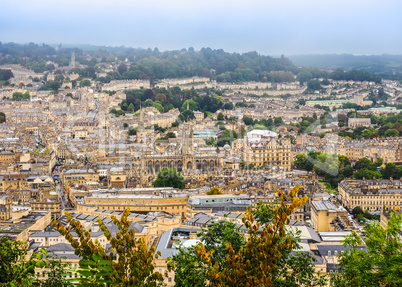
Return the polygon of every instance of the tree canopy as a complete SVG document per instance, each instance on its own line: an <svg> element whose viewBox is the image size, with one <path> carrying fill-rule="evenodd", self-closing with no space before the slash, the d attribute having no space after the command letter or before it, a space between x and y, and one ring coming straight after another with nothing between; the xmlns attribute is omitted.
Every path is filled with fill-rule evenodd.
<svg viewBox="0 0 402 287"><path fill-rule="evenodd" d="M402 241L400 237L402 230L402 219L400 214L393 212L389 218L387 227L383 228L378 221L374 221L366 225L364 229L366 249L361 247L363 242L359 236L355 233L347 237L343 243L347 249L339 255L339 273L334 273L332 280L333 286L337 287L356 286L402 286L402 280L401 272L402 268Z"/></svg>
<svg viewBox="0 0 402 287"><path fill-rule="evenodd" d="M153 186L156 187L171 187L175 188L184 189L185 187L185 181L182 175L174 169L173 168L169 168L169 169L165 168L160 171L157 175L157 176L156 180L152 182Z"/></svg>

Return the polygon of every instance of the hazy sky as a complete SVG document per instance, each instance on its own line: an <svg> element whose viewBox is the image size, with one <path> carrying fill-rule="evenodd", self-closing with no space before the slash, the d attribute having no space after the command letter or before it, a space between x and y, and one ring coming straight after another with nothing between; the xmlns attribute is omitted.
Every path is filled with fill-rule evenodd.
<svg viewBox="0 0 402 287"><path fill-rule="evenodd" d="M86 44L151 48L157 47L161 50L193 47L197 50L203 47L220 48L232 52L256 51L265 55L329 53L376 54L402 54L402 0L392 0L268 0L162 0L38 0L5 0L1 2L0 15L0 42Z"/></svg>

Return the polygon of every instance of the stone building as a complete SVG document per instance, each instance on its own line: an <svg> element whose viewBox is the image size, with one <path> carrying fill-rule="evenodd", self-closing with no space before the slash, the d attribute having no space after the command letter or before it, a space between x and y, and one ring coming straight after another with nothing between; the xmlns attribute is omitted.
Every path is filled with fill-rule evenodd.
<svg viewBox="0 0 402 287"><path fill-rule="evenodd" d="M398 209L400 210L402 206L402 180L398 179L388 179L367 179L359 180L347 179L339 183L338 188L338 199L350 212L354 207L359 206L364 210L367 210L371 212L377 212L388 211Z"/></svg>
<svg viewBox="0 0 402 287"><path fill-rule="evenodd" d="M283 169L285 171L290 171L292 162L291 149L291 143L289 138L281 138L279 139L277 134L268 130L254 130L246 134L248 135L244 137L244 149L243 158L245 163L249 164L253 164L258 167L262 167L265 166Z"/></svg>

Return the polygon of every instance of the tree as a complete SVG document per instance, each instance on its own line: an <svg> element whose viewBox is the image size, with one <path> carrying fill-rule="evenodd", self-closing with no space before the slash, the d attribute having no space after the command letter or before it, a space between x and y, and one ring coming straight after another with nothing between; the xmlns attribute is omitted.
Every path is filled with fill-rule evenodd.
<svg viewBox="0 0 402 287"><path fill-rule="evenodd" d="M167 266L169 271L175 271L175 287L202 287L207 286L207 277L206 275L209 269L208 265L199 260L195 252L196 247L195 246L187 248L179 247L178 249L178 253L167 259Z"/></svg>
<svg viewBox="0 0 402 287"><path fill-rule="evenodd" d="M90 80L86 79L85 80L81 80L79 85L81 86L79 87L87 87L91 86L91 84Z"/></svg>
<svg viewBox="0 0 402 287"><path fill-rule="evenodd" d="M387 179L391 178L389 177L395 178L399 178L401 177L399 171L397 167L394 163L387 163L385 167L380 169L380 172L382 176L382 178Z"/></svg>
<svg viewBox="0 0 402 287"><path fill-rule="evenodd" d="M45 268L43 270L44 279L36 280L35 284L40 284L40 286L53 287L57 287L64 286L62 287L73 286L66 278L72 272L68 271L69 267L69 263L62 262L61 258L57 258L56 256L48 254L48 252L43 248L36 256L41 259L36 265L42 265L39 263L45 264ZM43 258L47 258L44 260Z"/></svg>
<svg viewBox="0 0 402 287"><path fill-rule="evenodd" d="M128 128L129 127L128 123L124 123L123 126L124 128Z"/></svg>
<svg viewBox="0 0 402 287"><path fill-rule="evenodd" d="M364 157L362 158L360 158L355 164L354 169L358 170L363 169L367 169L375 171L377 166L368 159Z"/></svg>
<svg viewBox="0 0 402 287"><path fill-rule="evenodd" d="M4 112L0 112L0 123L2 123L6 122L6 116Z"/></svg>
<svg viewBox="0 0 402 287"><path fill-rule="evenodd" d="M167 99L166 95L162 93L158 93L155 97L155 100L160 102L162 103L166 103Z"/></svg>
<svg viewBox="0 0 402 287"><path fill-rule="evenodd" d="M207 193L207 195L219 195L223 193L218 189L220 188L214 187L210 189Z"/></svg>
<svg viewBox="0 0 402 287"><path fill-rule="evenodd" d="M17 101L23 101L30 100L30 95L28 91L24 93L18 92L14 92L12 96L12 99L10 100Z"/></svg>
<svg viewBox="0 0 402 287"><path fill-rule="evenodd" d="M0 285L5 286L30 286L35 274L35 265L32 260L24 261L27 254L27 243L18 241L12 241L5 237L0 238Z"/></svg>
<svg viewBox="0 0 402 287"><path fill-rule="evenodd" d="M160 171L157 176L157 179L154 181L152 183L154 187L171 187L175 188L184 189L185 187L185 181L182 175L174 169L172 168L167 169L165 168Z"/></svg>
<svg viewBox="0 0 402 287"><path fill-rule="evenodd" d="M75 249L75 254L82 257L79 263L80 267L77 271L81 276L80 281L90 286L97 286L101 283L111 286L162 286L162 274L154 271L153 259L159 257L155 252L155 246L148 249L144 238L136 239L134 228L130 228L131 222L127 219L130 214L130 209L128 208L124 211L120 220L113 216L111 217L113 224L117 226L118 230L113 237L111 233L101 219L97 220L100 228L111 246L111 250L109 254L97 240L93 241L92 240L89 232L84 230L79 221L75 221L68 212L64 212L71 228L66 228L59 222L53 219L52 223L57 229ZM72 230L76 232L79 239L75 239L71 233Z"/></svg>
<svg viewBox="0 0 402 287"><path fill-rule="evenodd" d="M355 206L357 207L354 207L352 211L352 214L356 219L357 215L362 214L364 213L363 209L359 206Z"/></svg>
<svg viewBox="0 0 402 287"><path fill-rule="evenodd" d="M282 117L275 117L274 120L274 125L277 126L284 124Z"/></svg>
<svg viewBox="0 0 402 287"><path fill-rule="evenodd" d="M224 115L221 113L220 112L217 116L217 120L219 121L223 121L224 119Z"/></svg>
<svg viewBox="0 0 402 287"><path fill-rule="evenodd" d="M122 63L117 67L117 69L119 74L121 75L125 73L128 69L126 64Z"/></svg>
<svg viewBox="0 0 402 287"><path fill-rule="evenodd" d="M389 130L385 131L384 135L386 136L384 137L398 137L399 135L399 131L395 129L387 129Z"/></svg>
<svg viewBox="0 0 402 287"><path fill-rule="evenodd" d="M212 137L210 137L210 138L206 140L206 144L212 146L216 146L216 144L217 144L215 139Z"/></svg>
<svg viewBox="0 0 402 287"><path fill-rule="evenodd" d="M228 102L224 104L224 109L227 110L233 110L233 106L234 107L232 102Z"/></svg>
<svg viewBox="0 0 402 287"><path fill-rule="evenodd" d="M277 191L277 195L280 199L279 206L274 209L274 218L272 223L260 231L260 223L256 222L250 210L247 211L243 221L249 232L249 238L245 246L236 251L233 247L230 242L226 244L227 255L225 268L220 268L218 264L213 264L213 258L214 252L208 251L201 243L197 247L196 252L204 263L210 265L211 269L208 273L211 286L272 286L280 279L284 279L281 274L278 274L278 264L288 256L293 249L297 247L297 243L291 235L286 232L285 228L285 224L289 222L288 215L290 215L294 209L299 207L307 201L307 197L299 198L296 196L299 186L291 190L288 196L284 195L281 191ZM298 276L297 271L292 276ZM291 204L287 205L288 200Z"/></svg>
<svg viewBox="0 0 402 287"><path fill-rule="evenodd" d="M197 102L193 101L195 100L190 99L185 101L184 101L180 109L181 112L185 112L183 111L187 110L187 106L190 111L194 111L198 110L198 106Z"/></svg>
<svg viewBox="0 0 402 287"><path fill-rule="evenodd" d="M193 111L191 110L185 110L179 115L179 119L184 122L187 121L185 122L195 119L195 116Z"/></svg>
<svg viewBox="0 0 402 287"><path fill-rule="evenodd" d="M134 107L133 103L130 103L128 106L127 111L132 112L134 112L135 107Z"/></svg>
<svg viewBox="0 0 402 287"><path fill-rule="evenodd" d="M128 135L130 136L137 135L137 129L135 128L131 128L130 130L129 128Z"/></svg>
<svg viewBox="0 0 402 287"><path fill-rule="evenodd" d="M272 204L263 201L259 201L256 206L252 209L252 214L255 219L256 220L260 223L262 227L266 227L271 224L275 214L274 211L276 206L277 207L279 203L280 202L276 202Z"/></svg>
<svg viewBox="0 0 402 287"><path fill-rule="evenodd" d="M253 119L250 117L243 117L243 121L245 124L245 125L249 126L247 125L252 125L253 123Z"/></svg>
<svg viewBox="0 0 402 287"><path fill-rule="evenodd" d="M377 171L370 170L366 168L362 169L360 169L356 171L353 173L353 177L357 179L363 179L363 178L367 179L371 179L375 178L377 179L381 179L382 177L381 173Z"/></svg>
<svg viewBox="0 0 402 287"><path fill-rule="evenodd" d="M402 286L402 278L401 274L402 266L402 242L400 236L402 229L402 219L400 214L393 212L388 221L388 226L384 229L379 222L374 221L366 225L364 229L367 250L361 248L362 243L361 239L355 232L345 238L343 245L348 248L338 256L339 264L340 268L338 273L334 273L332 277L332 281L336 287L357 286Z"/></svg>
<svg viewBox="0 0 402 287"><path fill-rule="evenodd" d="M168 132L166 135L167 138L176 138L176 134L173 132Z"/></svg>
<svg viewBox="0 0 402 287"><path fill-rule="evenodd" d="M11 70L9 69L0 69L0 81L7 81L14 76Z"/></svg>
<svg viewBox="0 0 402 287"><path fill-rule="evenodd" d="M154 103L152 99L146 99L143 103L144 107L152 107Z"/></svg>
<svg viewBox="0 0 402 287"><path fill-rule="evenodd" d="M312 171L313 169L314 164L311 162L305 154L301 154L301 153L296 155L296 158L294 162L294 166L298 169L304 169L302 170Z"/></svg>
<svg viewBox="0 0 402 287"><path fill-rule="evenodd" d="M307 89L310 90L317 91L315 90L320 90L322 89L321 84L321 82L320 81L316 79L312 79L307 82Z"/></svg>
<svg viewBox="0 0 402 287"><path fill-rule="evenodd" d="M154 102L153 104L153 108L154 106L157 110L158 109L159 112L162 113L164 112L164 108L161 103L157 102Z"/></svg>
<svg viewBox="0 0 402 287"><path fill-rule="evenodd" d="M203 230L197 234L203 244L201 248L205 248L206 251L212 253L211 265L219 265L219 269L222 269L226 267L226 257L228 256L228 252L226 246L230 243L236 251L245 246L244 234L239 231L236 224L227 220L223 220L218 222L213 222L208 228ZM200 260L197 250L198 246L196 247L191 247L187 249L179 248L179 253L168 259L168 267L170 271L175 271L175 286L184 286L188 287L197 286L201 287L208 286L206 282L210 280L208 274L211 270L211 266Z"/></svg>

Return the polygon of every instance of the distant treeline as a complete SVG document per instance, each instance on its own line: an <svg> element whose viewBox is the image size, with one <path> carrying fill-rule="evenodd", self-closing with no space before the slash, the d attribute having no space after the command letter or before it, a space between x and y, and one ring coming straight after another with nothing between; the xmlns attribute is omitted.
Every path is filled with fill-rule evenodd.
<svg viewBox="0 0 402 287"><path fill-rule="evenodd" d="M298 55L289 57L292 61L294 63L299 66L307 66L319 68L336 70L340 68L346 71L354 70L361 70L378 75L384 78L396 80L402 80L402 55L382 55L360 56L356 56L348 54L343 54L339 55L334 54L330 55Z"/></svg>
<svg viewBox="0 0 402 287"><path fill-rule="evenodd" d="M166 78L178 78L198 76L211 78L221 82L232 82L255 81L280 83L298 80L303 83L311 79L319 77L338 80L373 81L379 82L380 78L365 72L360 71L344 72L340 70L331 73L315 68L301 68L296 66L287 58L283 56L277 58L261 55L256 52L248 52L243 54L226 52L221 49L202 48L199 52L192 48L179 50L161 52L157 49L141 49L125 48L113 49L109 48L87 51L76 48L66 48L58 47L57 49L45 44L39 45L31 43L26 45L21 45L13 43L0 43L0 64L20 64L37 72L53 71L57 68L52 64L46 64L50 59L60 67L69 65L71 54L74 50L76 62L87 66L87 68L73 70L82 76L106 82L117 79L150 79L154 81ZM104 76L97 78L97 72L101 72L95 65L99 63L111 64L118 63L117 69Z"/></svg>

